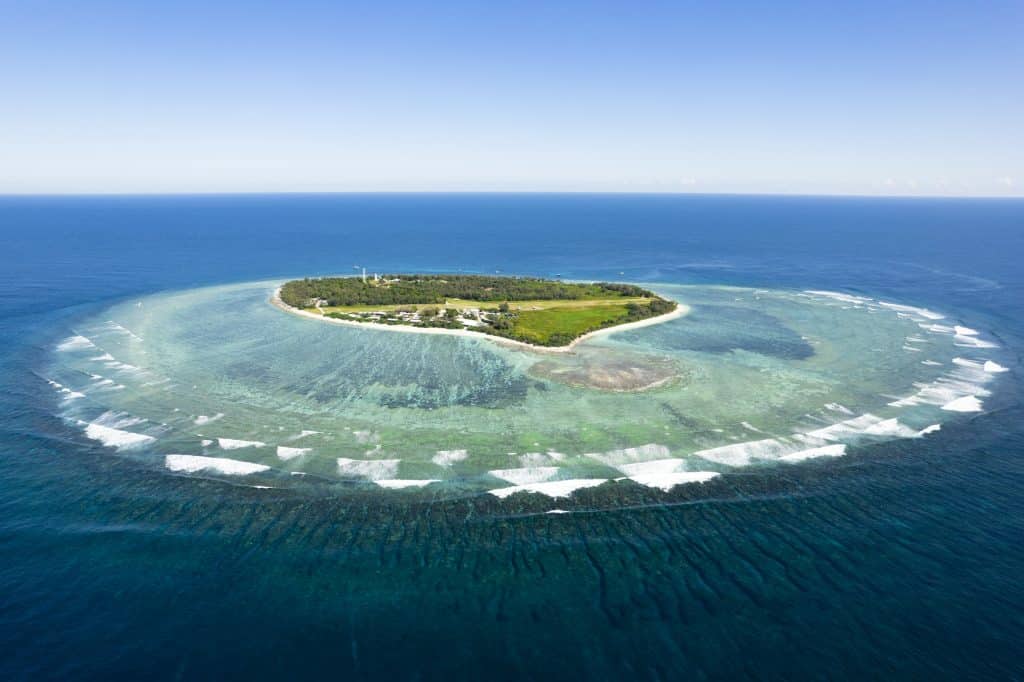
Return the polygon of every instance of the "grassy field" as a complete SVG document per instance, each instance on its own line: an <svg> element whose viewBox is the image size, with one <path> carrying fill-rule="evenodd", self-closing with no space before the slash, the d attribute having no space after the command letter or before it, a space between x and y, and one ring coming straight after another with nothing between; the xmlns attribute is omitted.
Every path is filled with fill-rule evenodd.
<svg viewBox="0 0 1024 682"><path fill-rule="evenodd" d="M513 327L514 336L542 344L546 344L553 335L564 335L573 338L593 330L606 326L627 315L626 304L617 302L587 306L560 306L537 310L524 310L519 312Z"/></svg>

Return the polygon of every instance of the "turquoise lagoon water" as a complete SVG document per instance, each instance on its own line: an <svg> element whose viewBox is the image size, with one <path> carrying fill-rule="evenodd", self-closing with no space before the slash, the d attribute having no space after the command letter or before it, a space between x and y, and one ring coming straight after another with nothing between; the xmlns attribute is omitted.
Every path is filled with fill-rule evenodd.
<svg viewBox="0 0 1024 682"><path fill-rule="evenodd" d="M352 196L0 198L0 676L4 679L297 679L410 680L1020 678L1024 623L1024 414L1019 373L1024 337L1024 202L1007 201L620 196ZM299 276L352 271L353 264L380 271L495 272L643 283L691 306L690 315L664 324L591 339L573 355L537 355L479 340L382 332L303 320L267 305L274 283ZM619 393L592 388L598 379L636 374L670 379L656 389Z"/></svg>
<svg viewBox="0 0 1024 682"><path fill-rule="evenodd" d="M60 397L61 418L119 455L181 475L244 477L246 483L265 489L309 486L343 495L346 488L361 483L385 491L427 488L436 498L485 491L503 497L518 493L565 499L576 489L603 487L590 497L614 506L624 487L632 504L636 485L668 493L677 485L700 485L736 468L801 462L845 455L846 446L902 438L923 438L941 429L942 422L979 411L991 383L1007 369L993 360L997 345L966 324L932 310L836 292L660 285L658 291L689 306L689 315L657 325L590 339L572 353L554 354L507 348L491 341L337 326L289 315L266 303L279 281L187 290L128 301L77 323L73 334L57 344L47 379ZM587 384L589 373L648 367L665 372L666 383L646 390L619 391Z"/></svg>

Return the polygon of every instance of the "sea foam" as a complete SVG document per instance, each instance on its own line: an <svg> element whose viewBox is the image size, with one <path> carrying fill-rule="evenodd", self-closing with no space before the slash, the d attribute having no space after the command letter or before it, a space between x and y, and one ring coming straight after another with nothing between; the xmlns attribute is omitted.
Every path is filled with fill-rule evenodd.
<svg viewBox="0 0 1024 682"><path fill-rule="evenodd" d="M952 360L954 369L931 382L914 384L919 390L912 395L889 402L888 405L895 407L904 407L918 405L928 405L943 406L963 397L972 396L986 397L991 393L982 386L993 379L992 373L985 370L985 363L958 357Z"/></svg>
<svg viewBox="0 0 1024 682"><path fill-rule="evenodd" d="M620 464L639 462L670 458L671 452L665 445L650 443L640 446L614 450L601 453L589 453L584 455L617 469Z"/></svg>
<svg viewBox="0 0 1024 682"><path fill-rule="evenodd" d="M120 449L125 449L139 446L155 441L154 437L148 435L135 433L95 423L78 422L85 427L85 435L91 439L98 441L105 446Z"/></svg>
<svg viewBox="0 0 1024 682"><path fill-rule="evenodd" d="M954 344L961 347L987 349L997 348L997 344L977 338L978 336L958 334L954 336Z"/></svg>
<svg viewBox="0 0 1024 682"><path fill-rule="evenodd" d="M135 341L142 341L142 338L130 330L111 320L107 320L105 324L110 330L124 334L128 336Z"/></svg>
<svg viewBox="0 0 1024 682"><path fill-rule="evenodd" d="M276 453L279 458L283 460L289 460L305 454L311 451L311 448L295 448L293 447L277 446Z"/></svg>
<svg viewBox="0 0 1024 682"><path fill-rule="evenodd" d="M217 440L220 448L226 450L231 450L252 447L265 447L265 443L257 441L252 441L224 438L218 438Z"/></svg>
<svg viewBox="0 0 1024 682"><path fill-rule="evenodd" d="M526 492L540 494L555 498L562 498L569 497L575 490L597 486L605 483L608 479L568 479L527 484L489 490L488 493L500 498L504 498L519 492Z"/></svg>
<svg viewBox="0 0 1024 682"><path fill-rule="evenodd" d="M559 467L543 466L498 470L492 470L487 473L493 476L518 486L550 480L559 473Z"/></svg>
<svg viewBox="0 0 1024 682"><path fill-rule="evenodd" d="M48 380L48 384L55 388L62 395L64 400L70 400L87 397L84 393L72 390L52 380Z"/></svg>
<svg viewBox="0 0 1024 682"><path fill-rule="evenodd" d="M232 459L189 455L165 455L165 467L171 471L191 473L206 470L232 475L245 475L267 471L271 467L261 464Z"/></svg>
<svg viewBox="0 0 1024 682"><path fill-rule="evenodd" d="M980 412L983 408L982 403L977 397L972 395L955 399L943 405L941 409L956 412Z"/></svg>
<svg viewBox="0 0 1024 682"><path fill-rule="evenodd" d="M898 438L916 437L918 432L901 423L895 418L880 421L865 428L863 432L865 435L893 437Z"/></svg>
<svg viewBox="0 0 1024 682"><path fill-rule="evenodd" d="M846 451L846 444L834 444L803 450L785 455L779 458L780 461L787 462L801 462L810 459L822 457L838 457L844 455Z"/></svg>
<svg viewBox="0 0 1024 682"><path fill-rule="evenodd" d="M655 474L640 474L628 477L632 481L647 487L658 488L666 493L676 486L695 483L704 483L719 476L719 472L703 471L686 471Z"/></svg>
<svg viewBox="0 0 1024 682"><path fill-rule="evenodd" d="M73 335L56 346L58 351L70 351L96 348L95 344L88 338L80 335Z"/></svg>
<svg viewBox="0 0 1024 682"><path fill-rule="evenodd" d="M698 451L692 454L706 460L729 466L744 466L749 464L752 459L775 459L787 453L791 448L778 440L773 438L737 443Z"/></svg>
<svg viewBox="0 0 1024 682"><path fill-rule="evenodd" d="M866 429L883 420L869 412L860 416L840 422L796 436L799 440L808 441L806 440L836 441L863 433Z"/></svg>
<svg viewBox="0 0 1024 682"><path fill-rule="evenodd" d="M872 299L864 297L837 292L822 290L806 290L805 293L829 298L841 302L858 305L870 302Z"/></svg>
<svg viewBox="0 0 1024 682"><path fill-rule="evenodd" d="M520 464L524 467L549 465L560 462L566 459L566 454L553 451L549 451L544 453L538 452L530 452L524 453L518 457Z"/></svg>
<svg viewBox="0 0 1024 682"><path fill-rule="evenodd" d="M957 325L954 328L954 344L961 347L982 348L996 348L997 344L980 339L978 331L968 327Z"/></svg>
<svg viewBox="0 0 1024 682"><path fill-rule="evenodd" d="M339 475L345 477L362 478L374 481L380 480L395 479L400 459L360 460L345 458L337 458L337 466Z"/></svg>
<svg viewBox="0 0 1024 682"><path fill-rule="evenodd" d="M429 484L439 482L439 479L385 479L383 480L375 480L374 483L382 488L393 489L401 489L413 487L424 487Z"/></svg>
<svg viewBox="0 0 1024 682"><path fill-rule="evenodd" d="M879 301L878 305L891 310L914 316L918 316L930 320L937 320L944 319L945 316L927 309L906 305L892 303Z"/></svg>
<svg viewBox="0 0 1024 682"><path fill-rule="evenodd" d="M467 450L463 449L458 449L454 450L445 450L437 451L431 460L436 465L444 467L449 467L458 462L466 460L468 456Z"/></svg>
<svg viewBox="0 0 1024 682"><path fill-rule="evenodd" d="M718 476L718 472L702 471L685 471L686 464L684 460L672 458L620 465L619 470L626 474L626 478L644 486L658 488L666 492L678 485L693 483L703 483Z"/></svg>

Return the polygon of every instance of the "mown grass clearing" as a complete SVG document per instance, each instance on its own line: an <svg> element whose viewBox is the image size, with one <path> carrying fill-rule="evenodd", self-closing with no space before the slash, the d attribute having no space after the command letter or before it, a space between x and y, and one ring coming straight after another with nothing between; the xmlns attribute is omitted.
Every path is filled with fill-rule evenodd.
<svg viewBox="0 0 1024 682"><path fill-rule="evenodd" d="M523 339L546 345L554 338L575 338L591 331L612 325L627 315L627 309L624 303L587 306L563 306L537 310L522 310L518 312L512 326L513 338Z"/></svg>

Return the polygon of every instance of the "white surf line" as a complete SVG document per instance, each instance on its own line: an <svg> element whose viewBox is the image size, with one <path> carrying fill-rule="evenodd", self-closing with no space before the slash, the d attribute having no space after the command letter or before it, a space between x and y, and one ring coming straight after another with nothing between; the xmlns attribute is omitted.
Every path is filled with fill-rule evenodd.
<svg viewBox="0 0 1024 682"><path fill-rule="evenodd" d="M420 488L433 483L439 482L439 479L380 479L372 482L382 488L389 489Z"/></svg>
<svg viewBox="0 0 1024 682"><path fill-rule="evenodd" d="M311 451L311 448L299 448L282 446L278 445L276 451L276 453L279 459L286 461L305 454Z"/></svg>
<svg viewBox="0 0 1024 682"><path fill-rule="evenodd" d="M550 465L564 461L567 458L565 454L550 450L544 453L538 452L529 452L518 455L517 459L522 467L530 467ZM516 456L513 452L509 456Z"/></svg>
<svg viewBox="0 0 1024 682"><path fill-rule="evenodd" d="M527 492L539 494L554 498L568 498L575 490L599 486L609 479L601 479L569 479L526 484L488 490L487 493L502 499L519 492Z"/></svg>
<svg viewBox="0 0 1024 682"><path fill-rule="evenodd" d="M888 402L889 406L900 407L919 405L933 405L950 412L979 412L983 410L982 399L992 394L984 385L995 379L994 375L1008 370L999 364L989 360L974 360L956 356L951 362L953 369L930 382L914 384L918 389L914 394Z"/></svg>
<svg viewBox="0 0 1024 682"><path fill-rule="evenodd" d="M672 457L669 448L656 442L639 446L614 450L601 453L588 453L583 455L621 472L624 476L614 479L619 481L628 479L643 486L660 489L666 492L679 485L698 483L704 483L720 475L716 471L688 471L686 459Z"/></svg>
<svg viewBox="0 0 1024 682"><path fill-rule="evenodd" d="M68 351L92 349L96 348L95 344L85 336L79 335L74 335L67 338L56 346L57 351Z"/></svg>
<svg viewBox="0 0 1024 682"><path fill-rule="evenodd" d="M217 438L218 444L221 449L230 450L251 447L266 447L265 443L257 441L250 441L226 438Z"/></svg>
<svg viewBox="0 0 1024 682"><path fill-rule="evenodd" d="M457 449L455 450L444 450L436 451L435 456L430 460L436 465L444 467L450 467L454 464L466 460L468 456L467 450L463 449Z"/></svg>
<svg viewBox="0 0 1024 682"><path fill-rule="evenodd" d="M878 301L878 305L896 312L914 316L922 317L929 320L938 320L946 318L943 314L937 313L928 309L913 306L882 301Z"/></svg>
<svg viewBox="0 0 1024 682"><path fill-rule="evenodd" d="M985 349L998 348L996 343L979 338L980 331L960 324L946 325L936 323L936 321L946 319L945 315L925 308L844 294L839 292L807 290L803 293L825 297L859 306L877 307L895 312L898 316L915 320L920 328L935 334L952 334L954 338L954 345L969 348ZM921 348L905 344L902 349L911 352L922 352ZM906 337L907 342L920 343L927 341L918 337Z"/></svg>
<svg viewBox="0 0 1024 682"><path fill-rule="evenodd" d="M490 475L512 484L518 486L549 481L559 473L560 468L552 466L536 466L534 467L525 467L521 468L487 471Z"/></svg>
<svg viewBox="0 0 1024 682"><path fill-rule="evenodd" d="M838 292L823 290L804 290L804 293L832 299L837 301L854 305L861 305L874 301L871 298Z"/></svg>
<svg viewBox="0 0 1024 682"><path fill-rule="evenodd" d="M281 288L277 287L270 301L271 305L291 314L332 324L354 327L404 333L437 334L489 340L498 344L528 350L539 353L565 353L574 350L577 345L589 339L617 332L631 330L662 323L687 315L690 311L690 307L676 301L677 307L672 311L658 316L597 330L580 336L565 346L553 347L539 346L511 339L465 329L456 329L413 327L400 324L388 325L370 322L360 322L330 318L294 308L283 302L280 297Z"/></svg>
<svg viewBox="0 0 1024 682"><path fill-rule="evenodd" d="M630 480L647 487L658 488L666 492L679 485L694 483L704 483L719 476L719 472L707 471L686 471L686 461L678 458L670 458L622 465L616 467L627 476L615 480Z"/></svg>
<svg viewBox="0 0 1024 682"><path fill-rule="evenodd" d="M820 447L807 449L779 457L779 461L786 462L801 462L810 459L822 457L839 457L845 454L847 445L843 444L833 444Z"/></svg>
<svg viewBox="0 0 1024 682"><path fill-rule="evenodd" d="M618 469L621 465L649 461L670 459L671 453L667 446L655 443L649 443L643 445L607 451L600 453L586 453L584 456L598 461L610 467Z"/></svg>
<svg viewBox="0 0 1024 682"><path fill-rule="evenodd" d="M120 450L139 446L157 440L152 436L131 432L95 423L79 421L79 425L84 427L85 434L89 439L95 440L108 447L112 447Z"/></svg>
<svg viewBox="0 0 1024 682"><path fill-rule="evenodd" d="M245 475L267 471L271 468L266 465L234 459L189 455L173 455L165 455L165 465L167 469L177 472L192 473L206 470L231 475Z"/></svg>
<svg viewBox="0 0 1024 682"><path fill-rule="evenodd" d="M733 467L748 466L753 459L768 460L775 460L791 451L793 446L774 438L723 445L693 452L692 455L715 463Z"/></svg>
<svg viewBox="0 0 1024 682"><path fill-rule="evenodd" d="M970 395L955 399L943 405L940 409L955 412L981 412L983 408L982 402L974 395Z"/></svg>
<svg viewBox="0 0 1024 682"><path fill-rule="evenodd" d="M64 400L71 400L81 398L85 398L86 394L78 391L74 391L53 380L47 380L47 383L61 394Z"/></svg>
<svg viewBox="0 0 1024 682"><path fill-rule="evenodd" d="M107 327L110 332L122 333L128 336L135 341L142 341L142 338L127 328L112 320L108 320L102 324Z"/></svg>
<svg viewBox="0 0 1024 682"><path fill-rule="evenodd" d="M885 419L867 413L862 415L802 433L793 433L789 438L781 437L728 444L690 453L690 455L730 467L744 467L756 460L790 463L821 457L838 457L845 454L848 443L876 439L905 439L920 438L940 430L941 424L933 424L919 430L907 426L894 417ZM959 411L972 411L976 405L968 400L948 408ZM633 464L617 467L629 474ZM672 472L672 466L667 461L664 465L666 472ZM659 462L649 462L654 472ZM681 472L684 466L675 470Z"/></svg>
<svg viewBox="0 0 1024 682"><path fill-rule="evenodd" d="M337 469L340 476L348 478L359 478L371 481L386 480L395 480L400 459L359 460L348 458L337 458Z"/></svg>

